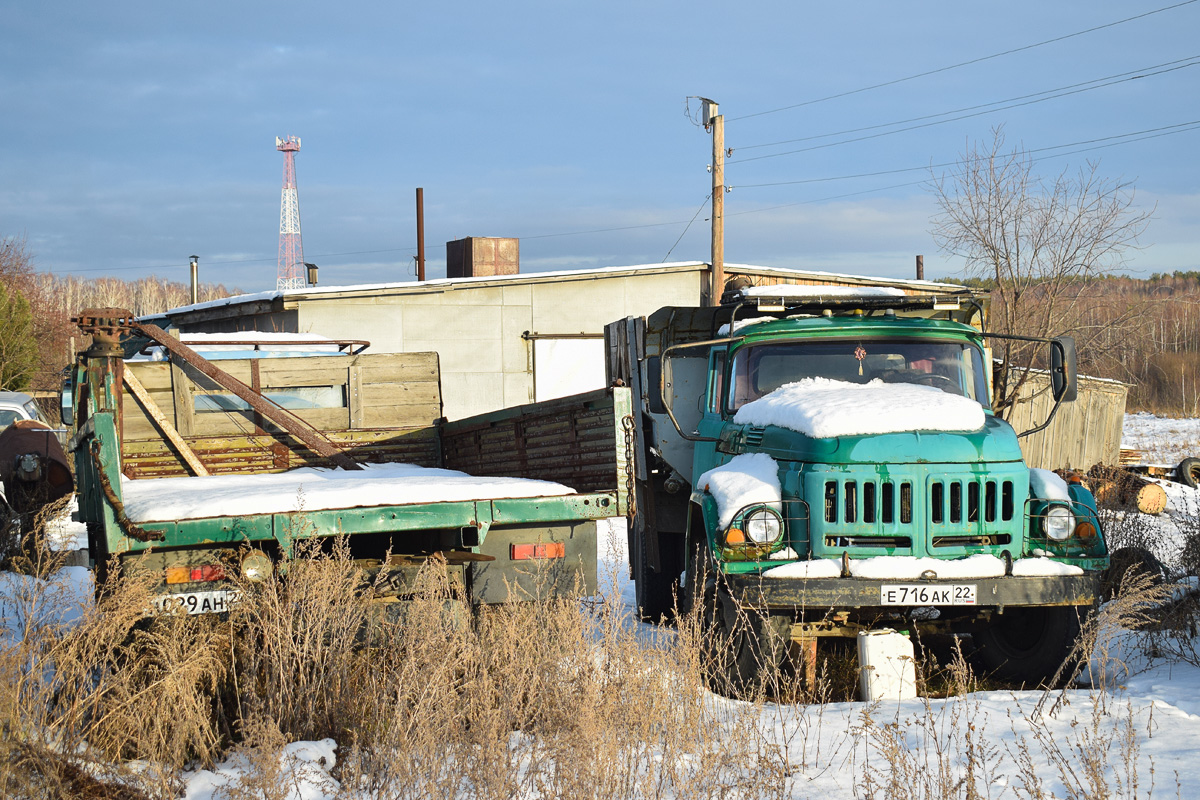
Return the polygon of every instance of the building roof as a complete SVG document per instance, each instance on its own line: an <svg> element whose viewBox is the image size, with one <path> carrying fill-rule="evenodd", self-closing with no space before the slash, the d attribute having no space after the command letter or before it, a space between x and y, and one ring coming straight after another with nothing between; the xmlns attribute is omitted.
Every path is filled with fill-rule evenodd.
<svg viewBox="0 0 1200 800"><path fill-rule="evenodd" d="M256 306L260 311L272 308L276 310L305 301L335 299L369 296L417 294L506 285L584 280L645 274L661 274L709 270L709 264L702 262L671 262L645 265L617 266L589 269L522 273L507 275L433 279L420 282L413 280L372 284L317 286L286 290L277 290L239 295L176 308L160 314L146 316L143 320L157 320L237 306L237 313L249 311L242 306ZM969 293L969 289L956 285L920 280L878 278L860 275L737 264L725 264L725 274L744 274L800 281L828 281L845 285L872 286L898 286L928 292Z"/></svg>

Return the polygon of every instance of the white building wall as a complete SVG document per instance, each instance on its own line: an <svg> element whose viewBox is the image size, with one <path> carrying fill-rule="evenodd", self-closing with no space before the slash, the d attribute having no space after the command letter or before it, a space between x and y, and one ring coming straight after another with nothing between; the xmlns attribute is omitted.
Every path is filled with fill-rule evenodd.
<svg viewBox="0 0 1200 800"><path fill-rule="evenodd" d="M459 284L439 290L432 286L362 298L310 296L299 301L298 332L371 341L370 351L375 353L433 351L440 355L445 417L454 419L534 401L533 341L522 337L527 332L544 338L565 334L602 334L606 323L632 315L646 315L665 305L696 305L700 300L701 273L699 269L661 274L590 275L585 278L523 283L504 286ZM554 368L543 362L541 370Z"/></svg>

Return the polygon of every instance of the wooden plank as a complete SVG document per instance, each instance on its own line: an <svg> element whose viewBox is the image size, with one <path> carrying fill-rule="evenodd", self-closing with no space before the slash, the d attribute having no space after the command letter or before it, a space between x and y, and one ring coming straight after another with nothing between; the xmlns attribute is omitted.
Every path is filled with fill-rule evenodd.
<svg viewBox="0 0 1200 800"><path fill-rule="evenodd" d="M436 353L406 353L394 354L405 358L384 358L382 354L372 360L360 355L358 363L363 369L364 383L400 383L434 381L439 380L439 365Z"/></svg>
<svg viewBox="0 0 1200 800"><path fill-rule="evenodd" d="M130 402L126 408L123 429L123 440L128 441L134 440L157 439L163 438L160 430L138 403ZM166 397L149 395L161 409L171 407L171 402L162 402L170 399L170 394ZM164 414L170 413L164 410Z"/></svg>
<svg viewBox="0 0 1200 800"><path fill-rule="evenodd" d="M196 415L192 434L200 436L233 435L241 433L251 434L256 430L253 411L225 411L204 413ZM347 428L349 423L348 408L335 408L333 409L292 409L291 413L298 418L321 431L328 438L332 432ZM262 429L269 432L276 432L281 430L268 420L263 420Z"/></svg>
<svg viewBox="0 0 1200 800"><path fill-rule="evenodd" d="M612 491L615 486L620 464L615 408L616 390L603 390L583 398L564 398L496 412L443 425L443 456L446 466L482 476L486 475L552 479L582 491Z"/></svg>
<svg viewBox="0 0 1200 800"><path fill-rule="evenodd" d="M334 366L319 366L300 363L303 359L294 358L290 359L260 360L260 379L265 393L273 389L278 389L302 386L340 386L346 383L348 365L344 362Z"/></svg>
<svg viewBox="0 0 1200 800"><path fill-rule="evenodd" d="M367 354L351 357L316 357L265 359L261 361L264 386L321 385L343 384L348 366L359 366L364 372L364 380L373 383L397 383L438 381L437 357L435 353L394 353L390 354Z"/></svg>
<svg viewBox="0 0 1200 800"><path fill-rule="evenodd" d="M174 422L176 428L182 436L187 437L194 434L193 384L179 364L172 359L170 369L172 380Z"/></svg>
<svg viewBox="0 0 1200 800"><path fill-rule="evenodd" d="M329 466L329 461L311 453L284 433L277 438L272 436L212 437L193 437L188 443L203 460L211 474L248 474L283 471L289 464L279 462L272 451L280 446L298 448L290 454L290 466L314 465ZM361 460L371 463L402 462L431 467L439 465L440 451L437 431L430 426L415 429L347 431L330 437ZM131 477L162 477L188 474L183 464L166 443L158 440L127 443L124 462Z"/></svg>
<svg viewBox="0 0 1200 800"><path fill-rule="evenodd" d="M372 428L406 428L432 425L440 416L440 406L423 405L374 407L369 406L364 408L363 417L365 426Z"/></svg>
<svg viewBox="0 0 1200 800"><path fill-rule="evenodd" d="M292 413L312 426L327 434L332 431L349 428L349 408L335 408L291 409ZM272 429L268 421L265 426L268 430Z"/></svg>
<svg viewBox="0 0 1200 800"><path fill-rule="evenodd" d="M437 405L441 397L436 383L423 383L395 384L364 383L362 387L362 403L364 407L376 408L415 405Z"/></svg>
<svg viewBox="0 0 1200 800"><path fill-rule="evenodd" d="M140 403L147 413L154 421L191 470L194 475L205 476L209 474L202 463L186 442L157 406L132 370L126 370L123 374L123 381Z"/></svg>
<svg viewBox="0 0 1200 800"><path fill-rule="evenodd" d="M160 392L170 392L172 388L171 368L169 363L164 361L126 361L125 368L134 372L146 390L152 394Z"/></svg>
<svg viewBox="0 0 1200 800"><path fill-rule="evenodd" d="M349 427L353 429L363 427L363 408L364 404L363 397L362 367L357 364L352 364L347 371L347 400L349 408Z"/></svg>
<svg viewBox="0 0 1200 800"><path fill-rule="evenodd" d="M252 412L215 412L196 414L193 418L193 426L191 435L200 436L209 436L251 434L255 433L255 427Z"/></svg>
<svg viewBox="0 0 1200 800"><path fill-rule="evenodd" d="M398 441L438 441L436 429L427 426L422 428L364 430L332 432L330 436L335 442L349 446L363 446ZM295 444L295 440L285 434L260 436L249 435L241 436L210 436L189 438L188 443L194 451L203 456L210 452L229 451L252 449L266 450L275 442ZM131 442L127 450L132 454L153 452L166 446L160 441Z"/></svg>

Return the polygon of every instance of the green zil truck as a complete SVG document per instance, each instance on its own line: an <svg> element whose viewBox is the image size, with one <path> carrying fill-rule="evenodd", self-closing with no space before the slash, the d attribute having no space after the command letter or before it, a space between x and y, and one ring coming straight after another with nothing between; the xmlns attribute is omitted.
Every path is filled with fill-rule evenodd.
<svg viewBox="0 0 1200 800"><path fill-rule="evenodd" d="M1007 680L1032 683L1051 679L1068 656L1110 561L1092 495L1075 479L1028 468L1018 447L1018 433L991 409L992 360L979 304L958 297L870 295L851 297L790 294L778 286L715 308L671 307L612 323L606 328L609 382L630 387L634 409L626 442L633 452L629 540L630 566L641 614L652 621L703 602L703 621L718 644L712 668L734 687L756 681L788 662L812 669L818 641L879 627L970 636L987 671ZM1072 339L1045 340L1056 405L1074 399L1076 382ZM775 485L773 497L737 492L738 481ZM723 499L717 490L722 478L733 478L734 491ZM769 465L765 479L739 464Z"/></svg>
<svg viewBox="0 0 1200 800"><path fill-rule="evenodd" d="M302 538L344 536L372 598L400 615L419 572L431 559L445 566L451 583L473 605L517 602L534 596L592 594L596 584L596 520L621 514L613 491L538 491L547 482L524 482L521 478L558 472L576 485L611 484L617 431L613 401L573 410L571 427L560 425L561 408L535 419L527 414L519 428L483 418L446 422L442 417L437 353L363 354L360 342L346 343L348 352L306 353L294 342L252 343L246 335L208 338L209 349L230 351L206 358L172 335L119 309L90 309L75 320L93 343L78 359L64 395L64 419L72 419L80 518L87 524L90 556L98 572L117 561L126 569L149 570L157 577L153 607L199 613L225 611L237 598L234 584L266 580ZM508 482L448 474L448 470L472 472L497 454L507 457ZM296 473L304 475L298 491L271 490L271 482ZM321 485L340 478L332 501L319 502ZM258 499L230 507L229 499L248 492ZM579 454L579 438L606 443ZM254 486L266 483L266 492L253 495ZM403 472L394 482L378 479ZM572 465L555 468L566 457Z"/></svg>

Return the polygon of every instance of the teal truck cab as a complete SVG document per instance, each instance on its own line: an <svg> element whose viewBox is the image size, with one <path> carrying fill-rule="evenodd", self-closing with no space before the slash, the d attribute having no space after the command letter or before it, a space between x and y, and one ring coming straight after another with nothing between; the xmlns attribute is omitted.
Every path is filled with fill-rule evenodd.
<svg viewBox="0 0 1200 800"><path fill-rule="evenodd" d="M810 670L820 638L852 636L874 626L970 635L986 670L1009 681L1036 682L1051 679L1070 654L1083 618L1095 602L1108 555L1092 496L1079 481L1025 465L1014 429L990 408L991 359L978 305L959 298L899 296L773 296L763 292L717 308L668 308L608 325L609 376L632 389L636 448L635 499L629 534L631 565L641 612L650 619L702 601L704 622L719 645L714 669L736 686L770 673L797 649ZM1045 340L1056 404L1075 398L1074 349L1070 339Z"/></svg>

